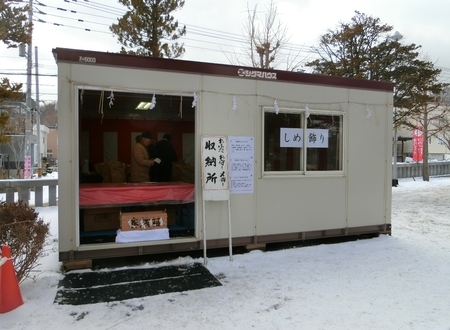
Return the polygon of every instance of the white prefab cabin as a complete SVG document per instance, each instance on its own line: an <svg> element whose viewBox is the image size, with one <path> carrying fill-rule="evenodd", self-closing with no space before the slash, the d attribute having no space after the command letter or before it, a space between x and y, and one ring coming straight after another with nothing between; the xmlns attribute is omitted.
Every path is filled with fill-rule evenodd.
<svg viewBox="0 0 450 330"><path fill-rule="evenodd" d="M61 261L102 258L229 247L345 236L391 234L392 134L393 84L387 83L293 72L145 57L82 50L55 48L53 52L58 66L58 91L59 239L59 256ZM153 178L138 184L129 182L129 165L136 136L148 131L156 142L167 133L171 134L177 157L170 182L154 182ZM150 212L163 211L167 214L163 228L124 231L120 219L127 212Z"/></svg>

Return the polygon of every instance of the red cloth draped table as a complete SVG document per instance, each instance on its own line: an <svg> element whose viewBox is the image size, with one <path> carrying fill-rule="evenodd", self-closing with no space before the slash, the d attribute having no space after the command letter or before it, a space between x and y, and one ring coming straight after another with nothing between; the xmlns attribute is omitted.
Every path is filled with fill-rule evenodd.
<svg viewBox="0 0 450 330"><path fill-rule="evenodd" d="M141 205L158 204L182 204L194 202L195 198L195 185L182 182L168 182L164 183L156 182L146 182L142 183L92 183L80 184L79 189L79 204L80 208L108 207L115 206Z"/></svg>

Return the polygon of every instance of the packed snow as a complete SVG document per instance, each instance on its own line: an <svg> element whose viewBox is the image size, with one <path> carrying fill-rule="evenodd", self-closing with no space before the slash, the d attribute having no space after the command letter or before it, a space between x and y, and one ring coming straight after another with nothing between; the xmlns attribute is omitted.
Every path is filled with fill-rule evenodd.
<svg viewBox="0 0 450 330"><path fill-rule="evenodd" d="M450 177L441 177L425 182L420 179L400 179L398 187L392 188L392 236L384 235L374 238L335 244L326 244L268 252L258 251L233 256L232 262L228 256L208 258L207 269L219 279L223 286L178 293L171 293L108 303L75 306L54 304L58 283L62 276L58 259L58 207L36 207L40 217L51 224L51 233L46 242L45 255L41 258L36 281L26 280L19 286L25 303L13 311L0 315L0 329L7 329L232 329L450 329ZM144 264L144 268L197 262L204 263L202 258L183 257L170 261Z"/></svg>

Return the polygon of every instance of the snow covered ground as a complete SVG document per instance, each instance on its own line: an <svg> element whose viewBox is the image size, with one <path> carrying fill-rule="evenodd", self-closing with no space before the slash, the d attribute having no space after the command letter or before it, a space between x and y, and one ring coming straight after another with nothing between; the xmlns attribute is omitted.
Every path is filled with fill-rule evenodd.
<svg viewBox="0 0 450 330"><path fill-rule="evenodd" d="M442 329L450 329L450 178L431 178L430 182L401 178L399 186L393 189L392 221L392 236L383 235L377 238L336 244L321 245L270 252L255 251L241 255L235 255L231 263L227 257L209 258L207 267L221 282L224 286L180 293L173 293L115 302L79 306L53 304L60 277L57 247L57 207L36 208L42 218L51 223L51 235L48 239L36 282L25 280L20 287L25 304L7 314L0 314L0 329L9 329L217 329ZM146 264L145 268L204 261L187 257L167 262Z"/></svg>

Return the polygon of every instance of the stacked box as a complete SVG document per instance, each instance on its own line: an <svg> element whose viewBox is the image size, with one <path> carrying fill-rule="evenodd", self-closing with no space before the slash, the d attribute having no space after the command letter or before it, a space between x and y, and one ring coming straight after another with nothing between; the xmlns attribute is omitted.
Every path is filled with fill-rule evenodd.
<svg viewBox="0 0 450 330"><path fill-rule="evenodd" d="M92 231L111 230L115 230L119 228L120 224L120 214L121 208L99 208L95 209L87 209L83 210L83 223L84 231Z"/></svg>
<svg viewBox="0 0 450 330"><path fill-rule="evenodd" d="M120 227L122 231L139 230L149 230L156 229L167 228L167 213L163 211L160 210L156 211L134 212L120 213Z"/></svg>

